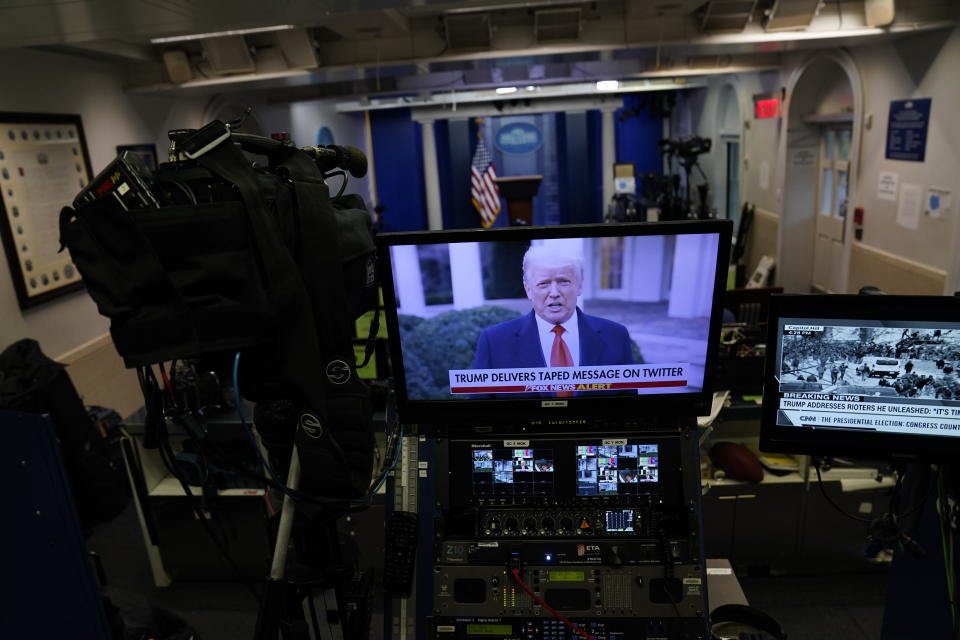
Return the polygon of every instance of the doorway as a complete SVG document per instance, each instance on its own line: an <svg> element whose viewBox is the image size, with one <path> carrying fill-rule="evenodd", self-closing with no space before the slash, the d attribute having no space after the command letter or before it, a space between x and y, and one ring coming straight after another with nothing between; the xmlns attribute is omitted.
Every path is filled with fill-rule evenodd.
<svg viewBox="0 0 960 640"><path fill-rule="evenodd" d="M822 293L835 293L844 291L840 277L842 272L849 183L849 155L852 130L850 125L826 125L821 127L818 160L818 171L816 239L814 250L813 290Z"/></svg>
<svg viewBox="0 0 960 640"><path fill-rule="evenodd" d="M855 191L859 118L858 113L862 93L853 62L841 54L829 55L819 54L796 70L791 78L787 104L782 212L780 217L777 283L790 293L846 293L850 248L848 212L852 195Z"/></svg>

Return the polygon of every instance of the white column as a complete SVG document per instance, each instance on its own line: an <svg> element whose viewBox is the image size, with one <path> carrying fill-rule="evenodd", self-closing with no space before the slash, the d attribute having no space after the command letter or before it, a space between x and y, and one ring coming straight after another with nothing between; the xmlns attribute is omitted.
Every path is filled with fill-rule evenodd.
<svg viewBox="0 0 960 640"><path fill-rule="evenodd" d="M482 269L480 247L478 243L449 243L450 264L453 295L455 309L461 309L470 308L482 305L485 301L483 292Z"/></svg>
<svg viewBox="0 0 960 640"><path fill-rule="evenodd" d="M393 261L396 292L399 298L400 306L397 312L407 315L425 316L426 306L418 253L415 245L399 245L391 248Z"/></svg>
<svg viewBox="0 0 960 640"><path fill-rule="evenodd" d="M421 125L423 163L424 181L426 201L428 229L433 230L443 229L442 216L436 147L434 131L434 119L419 121Z"/></svg>
<svg viewBox="0 0 960 640"><path fill-rule="evenodd" d="M601 109L602 122L601 135L601 144L603 200L604 211L614 195L614 181L613 166L616 161L616 148L614 112L619 105L604 105Z"/></svg>
<svg viewBox="0 0 960 640"><path fill-rule="evenodd" d="M688 318L709 316L712 300L711 294L716 272L717 249L715 236L706 234L677 236L672 267L672 279L668 309L668 316Z"/></svg>
<svg viewBox="0 0 960 640"><path fill-rule="evenodd" d="M663 236L639 236L626 239L624 255L625 260L624 269L624 281L626 285L626 300L633 302L660 302L662 298L662 289L663 273L665 266L665 245L667 238Z"/></svg>

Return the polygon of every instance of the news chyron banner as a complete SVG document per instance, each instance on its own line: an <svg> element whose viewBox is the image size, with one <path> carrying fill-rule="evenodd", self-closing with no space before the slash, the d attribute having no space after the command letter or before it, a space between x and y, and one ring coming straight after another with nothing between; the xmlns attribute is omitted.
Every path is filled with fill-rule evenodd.
<svg viewBox="0 0 960 640"><path fill-rule="evenodd" d="M943 401L919 401L915 404L899 403L887 398L874 398L867 396L852 396L840 394L784 393L780 401L780 424L809 427L859 429L895 433L909 433L921 435L960 435L960 406L945 406Z"/></svg>
<svg viewBox="0 0 960 640"><path fill-rule="evenodd" d="M627 365L486 369L449 370L450 394L468 394L607 391L616 390L670 388L687 386L686 363L672 363L651 365Z"/></svg>
<svg viewBox="0 0 960 640"><path fill-rule="evenodd" d="M827 429L839 429L936 436L960 436L960 384L954 374L954 354L960 353L960 333L937 328L907 326L891 327L830 324L826 322L794 323L787 321L783 326L779 359L779 391L777 425Z"/></svg>

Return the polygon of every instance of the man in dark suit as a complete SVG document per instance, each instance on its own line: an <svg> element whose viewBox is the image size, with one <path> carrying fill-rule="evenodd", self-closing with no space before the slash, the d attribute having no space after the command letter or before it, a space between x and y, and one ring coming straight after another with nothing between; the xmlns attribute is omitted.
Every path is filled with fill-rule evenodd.
<svg viewBox="0 0 960 640"><path fill-rule="evenodd" d="M575 304L582 291L582 262L578 257L561 254L544 245L535 245L528 250L523 259L523 286L534 308L525 316L489 327L480 334L471 369L614 365L635 363L627 330L622 324L583 313Z"/></svg>

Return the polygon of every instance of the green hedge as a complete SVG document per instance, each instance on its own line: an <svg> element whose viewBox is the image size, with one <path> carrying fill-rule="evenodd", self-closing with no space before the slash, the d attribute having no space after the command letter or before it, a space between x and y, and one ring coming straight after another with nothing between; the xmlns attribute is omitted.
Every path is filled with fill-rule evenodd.
<svg viewBox="0 0 960 640"><path fill-rule="evenodd" d="M447 390L449 386L448 369L468 369L473 359L477 340L483 329L522 316L518 312L496 306L484 306L470 309L449 311L427 319L400 316L399 321L408 393L411 399L443 399L451 397ZM431 368L428 363L442 363L444 366Z"/></svg>
<svg viewBox="0 0 960 640"><path fill-rule="evenodd" d="M410 399L444 399L452 397L447 390L449 386L448 369L468 369L473 361L477 340L483 330L496 324L517 318L524 314L498 306L483 306L471 309L448 311L428 319L401 315L398 319L403 350L407 389ZM636 364L645 363L639 348L634 342L632 348ZM435 363L443 363L438 368Z"/></svg>

